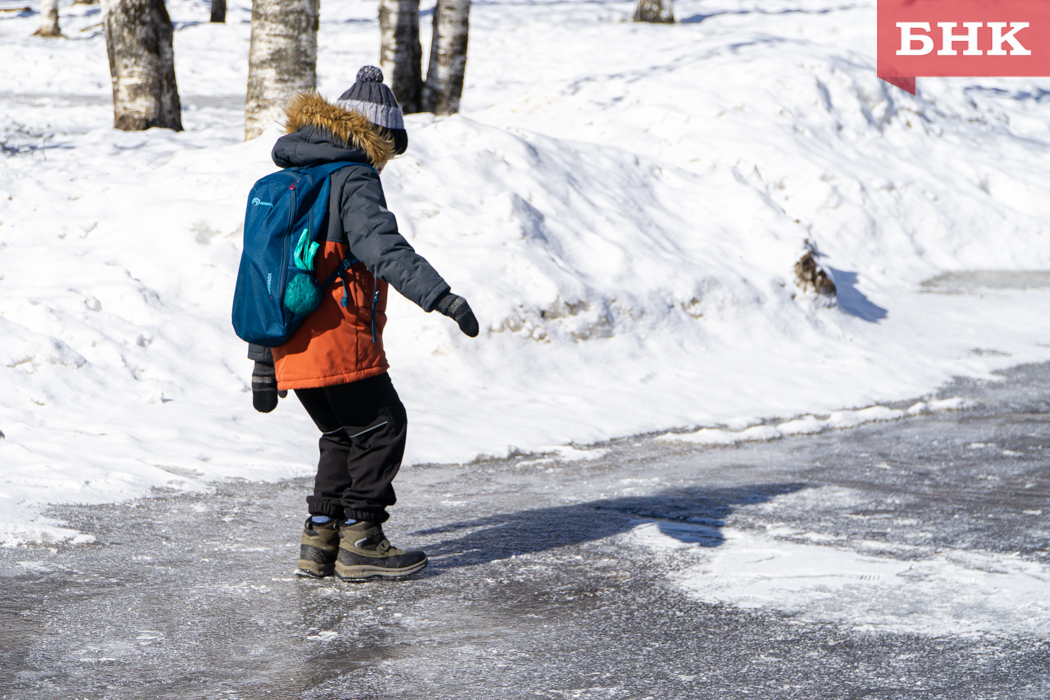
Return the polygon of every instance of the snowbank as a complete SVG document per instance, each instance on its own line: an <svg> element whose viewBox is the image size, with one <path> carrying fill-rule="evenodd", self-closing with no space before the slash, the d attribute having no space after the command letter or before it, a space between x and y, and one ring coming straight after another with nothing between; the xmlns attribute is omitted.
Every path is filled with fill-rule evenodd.
<svg viewBox="0 0 1050 700"><path fill-rule="evenodd" d="M776 2L677 2L677 26L635 26L630 2L476 3L463 114L452 118L409 117L411 148L384 176L390 205L411 241L471 303L483 325L479 340L464 338L449 321L392 296L387 340L393 375L414 425L406 462L455 461L642 432L758 423L926 395L954 375L985 377L1007 365L1048 359L1050 291L972 288L965 294L926 293L921 281L946 272L977 269L1029 270L1050 264L1044 159L1049 145L1043 80L923 80L914 98L874 78L874 5L844 7L819 0ZM269 416L252 412L244 347L232 334L228 319L245 193L253 180L273 169L267 155L276 132L242 144L249 4L232 2L227 25L209 26L205 4L175 0L177 70L187 132L122 133L111 130L108 76L97 8L62 5L65 41L32 38L37 14L0 18L0 63L20 68L0 75L0 431L0 542L70 536L40 515L42 503L102 503L163 489L192 490L222 478L274 479L311 473L316 431L293 398ZM334 0L323 7L319 67L322 94L336 96L375 55L374 3ZM817 241L841 291L837 308L795 289L792 268L807 238Z"/></svg>

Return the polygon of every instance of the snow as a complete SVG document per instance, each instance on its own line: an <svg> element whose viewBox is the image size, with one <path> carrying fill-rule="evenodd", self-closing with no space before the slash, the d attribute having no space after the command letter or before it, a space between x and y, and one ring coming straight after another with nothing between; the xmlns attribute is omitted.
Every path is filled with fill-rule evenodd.
<svg viewBox="0 0 1050 700"><path fill-rule="evenodd" d="M758 425L737 431L714 428L704 428L688 433L666 433L655 438L659 441L691 443L705 445L734 445L742 442L770 440L789 436L814 434L834 429L852 428L866 423L895 420L932 413L962 409L974 405L974 401L956 397L948 399L917 402L907 409L893 409L883 406L873 406L858 410L833 411L827 418L821 419L809 414L777 425Z"/></svg>
<svg viewBox="0 0 1050 700"><path fill-rule="evenodd" d="M990 378L1005 366L1050 359L1046 326L1050 289L1037 273L1049 264L1045 158L1049 145L1043 79L923 79L915 98L875 79L873 2L844 6L824 0L684 0L676 4L676 26L631 24L632 2L475 3L462 115L448 118L409 116L410 150L383 173L388 200L408 238L475 307L482 336L469 340L448 320L392 296L387 342L393 377L412 420L407 465L534 451L645 432L722 431L727 441L748 430L800 434L891 414L874 406L927 396L954 376ZM210 25L203 1L170 0L185 133L113 131L106 56L96 7L61 3L64 41L34 38L38 14L0 14L0 64L19 67L0 76L0 432L0 542L53 541L77 535L43 513L46 504L111 502L156 493L201 490L220 479L278 479L312 473L316 430L293 398L267 416L250 408L250 364L228 321L245 195L252 181L274 169L267 156L277 129L252 142L242 142L250 4L233 0L226 25ZM377 60L378 30L372 2L332 0L321 10L319 90L333 98L350 84L359 66ZM794 288L792 267L808 238L817 243L841 293L836 307Z"/></svg>
<svg viewBox="0 0 1050 700"><path fill-rule="evenodd" d="M631 545L681 561L687 555L698 561L669 576L674 585L699 601L731 604L739 607L777 610L802 620L837 623L858 629L938 636L1010 636L1019 634L1045 639L1050 621L1050 605L1045 594L1050 583L1050 567L1015 556L977 550L938 550L928 547L896 545L898 557L887 555L887 542L828 542L827 536L803 532L762 532L679 523L639 521L626 538Z"/></svg>

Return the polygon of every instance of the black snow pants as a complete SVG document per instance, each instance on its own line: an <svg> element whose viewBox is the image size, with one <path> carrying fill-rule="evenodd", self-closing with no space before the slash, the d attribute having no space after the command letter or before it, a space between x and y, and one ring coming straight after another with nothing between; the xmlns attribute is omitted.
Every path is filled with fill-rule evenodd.
<svg viewBox="0 0 1050 700"><path fill-rule="evenodd" d="M407 429L407 413L386 373L378 376L350 383L326 387L295 390L296 395L323 434L319 441L320 457L313 496L307 497L310 514L381 523L389 518L386 508L395 504L396 498L392 483L400 468L406 443Z"/></svg>

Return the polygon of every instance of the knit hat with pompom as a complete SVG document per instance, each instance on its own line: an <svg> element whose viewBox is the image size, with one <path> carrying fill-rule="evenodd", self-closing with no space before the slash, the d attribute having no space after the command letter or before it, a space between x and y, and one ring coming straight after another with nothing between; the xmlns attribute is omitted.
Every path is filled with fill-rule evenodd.
<svg viewBox="0 0 1050 700"><path fill-rule="evenodd" d="M386 135L390 136L394 142L394 154L399 155L406 151L408 143L407 131L405 129L402 111L391 89L383 84L384 76L380 69L374 66L366 65L359 70L354 84L340 96L336 104L359 113Z"/></svg>

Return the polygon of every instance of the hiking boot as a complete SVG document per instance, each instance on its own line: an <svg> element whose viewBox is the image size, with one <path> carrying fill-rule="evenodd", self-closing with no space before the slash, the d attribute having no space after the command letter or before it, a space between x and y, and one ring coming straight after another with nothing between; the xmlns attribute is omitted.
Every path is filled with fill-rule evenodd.
<svg viewBox="0 0 1050 700"><path fill-rule="evenodd" d="M360 581L375 577L398 578L413 574L425 568L428 562L425 553L421 551L405 551L391 546L382 530L381 525L369 522L358 522L348 525L343 525L339 533L340 542L335 567L335 575L342 580Z"/></svg>
<svg viewBox="0 0 1050 700"><path fill-rule="evenodd" d="M324 524L320 524L313 522L312 518L308 518L305 524L301 540L300 557L295 574L300 577L320 579L329 576L333 573L339 545L338 521L332 520Z"/></svg>

